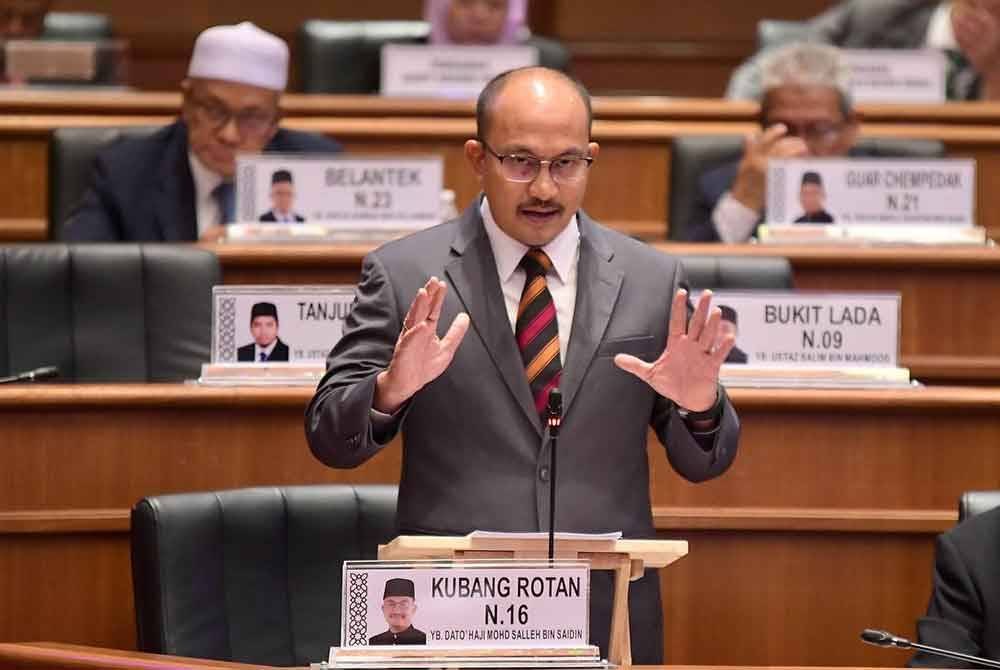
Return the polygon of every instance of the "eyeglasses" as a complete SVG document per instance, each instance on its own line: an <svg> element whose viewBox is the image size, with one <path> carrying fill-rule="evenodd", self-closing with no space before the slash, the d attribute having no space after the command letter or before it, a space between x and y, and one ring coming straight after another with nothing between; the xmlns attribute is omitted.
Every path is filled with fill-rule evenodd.
<svg viewBox="0 0 1000 670"><path fill-rule="evenodd" d="M510 154L502 155L493 150L485 141L480 139L479 141L491 155L497 158L500 163L503 176L509 181L516 182L530 182L535 180L539 174L543 165L547 165L551 178L558 183L571 183L582 179L593 161L594 157L567 155L548 160L543 160L527 154Z"/></svg>
<svg viewBox="0 0 1000 670"><path fill-rule="evenodd" d="M232 118L235 122L238 133L243 137L256 137L264 135L269 132L278 121L279 115L277 111L272 112L256 109L249 109L234 111L216 101L206 100L189 93L188 98L193 104L200 117L211 127L213 131L217 131L226 125Z"/></svg>
<svg viewBox="0 0 1000 670"><path fill-rule="evenodd" d="M799 137L809 144L822 145L831 145L835 143L846 124L842 122L818 122L796 123L790 121L778 119L765 120L764 127L770 127L779 123L785 125L788 130L788 137Z"/></svg>

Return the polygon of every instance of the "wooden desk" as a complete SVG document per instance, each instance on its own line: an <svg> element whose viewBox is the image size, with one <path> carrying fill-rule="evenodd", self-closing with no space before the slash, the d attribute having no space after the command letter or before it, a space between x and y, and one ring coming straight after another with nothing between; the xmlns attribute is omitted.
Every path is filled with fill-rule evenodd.
<svg viewBox="0 0 1000 670"><path fill-rule="evenodd" d="M601 157L594 166L584 206L597 218L632 235L648 239L665 239L668 228L670 154L673 137L692 134L742 134L756 127L748 120L712 121L640 121L608 120L595 123L594 136L602 145ZM59 127L73 127L166 124L173 118L167 115L103 116L45 114L0 116L0 240L46 239L48 235L48 148L51 131ZM480 188L463 156L462 144L475 133L472 118L406 117L299 117L286 120L287 127L323 133L340 139L351 152L409 155L422 154L442 155L445 163L445 186L455 190L460 205L472 200ZM1000 129L976 125L945 126L923 123L865 123L863 134L886 137L905 137L944 140L949 155L977 159L979 182L977 206L979 221L994 234L1000 234L1000 190L990 187L990 175L1000 173Z"/></svg>
<svg viewBox="0 0 1000 670"><path fill-rule="evenodd" d="M928 382L983 383L1000 381L1000 310L988 309L995 296L1000 294L1000 249L992 247L962 248L858 248L664 243L656 246L669 253L681 255L786 256L792 263L796 288L832 291L898 291L902 294L901 345L903 364L911 368L914 377ZM252 246L246 245L201 245L215 251L221 259L224 282L234 284L299 283L357 283L362 256L373 248L369 245L293 245Z"/></svg>
<svg viewBox="0 0 1000 670"><path fill-rule="evenodd" d="M673 661L688 663L891 665L899 658L857 643L858 630L876 624L909 636L929 594L933 535L953 524L956 497L964 490L996 488L1000 461L1000 390L935 388L892 392L732 391L744 427L741 451L729 473L717 480L697 485L682 481L667 465L660 446L651 437L650 462L655 525L662 537L689 539L692 553L663 575L667 648ZM44 639L125 648L134 646L127 530L129 506L144 495L250 486L325 483L396 483L402 458L399 441L357 470L331 471L312 459L304 442L302 413L311 389L215 389L181 385L54 385L0 388L0 557L0 612L31 612L31 616L0 616L0 641ZM815 645L815 630L828 632L828 645Z"/></svg>
<svg viewBox="0 0 1000 670"><path fill-rule="evenodd" d="M142 653L131 651L55 643L36 643L14 643L0 644L0 670L25 670L39 668L50 670L176 670L180 668L197 668L201 670L258 670L263 666Z"/></svg>

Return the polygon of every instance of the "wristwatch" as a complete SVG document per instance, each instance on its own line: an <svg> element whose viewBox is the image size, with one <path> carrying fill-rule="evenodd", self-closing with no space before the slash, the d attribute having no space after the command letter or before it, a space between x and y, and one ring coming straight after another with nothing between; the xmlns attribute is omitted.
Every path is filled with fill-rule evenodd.
<svg viewBox="0 0 1000 670"><path fill-rule="evenodd" d="M722 391L717 389L717 395L714 404L708 409L701 411L695 411L689 410L678 405L677 408L678 413L685 421L694 422L706 421L719 419L722 413L723 399Z"/></svg>

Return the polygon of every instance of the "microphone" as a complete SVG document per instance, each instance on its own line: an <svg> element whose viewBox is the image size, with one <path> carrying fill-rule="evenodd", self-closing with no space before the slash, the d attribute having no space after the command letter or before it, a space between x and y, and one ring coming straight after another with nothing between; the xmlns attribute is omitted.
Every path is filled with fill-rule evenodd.
<svg viewBox="0 0 1000 670"><path fill-rule="evenodd" d="M55 366L44 366L29 371L23 372L7 377L0 377L0 384L4 384L24 382L33 382L38 380L54 378L59 376L59 369Z"/></svg>
<svg viewBox="0 0 1000 670"><path fill-rule="evenodd" d="M912 649L947 658L990 668L1000 669L1000 662L988 659L917 643L895 635L887 631L874 629L865 629L861 634L861 639L866 643L881 647L892 647L906 649Z"/></svg>
<svg viewBox="0 0 1000 670"><path fill-rule="evenodd" d="M557 441L563 413L562 395L559 387L550 389L547 405L547 423L550 439L550 500L548 556L550 561L554 561L555 523L556 489L556 457Z"/></svg>

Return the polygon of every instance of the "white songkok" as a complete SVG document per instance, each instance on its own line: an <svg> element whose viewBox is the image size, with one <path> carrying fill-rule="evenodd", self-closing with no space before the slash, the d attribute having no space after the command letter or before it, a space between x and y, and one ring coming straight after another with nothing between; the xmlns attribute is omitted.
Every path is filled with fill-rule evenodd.
<svg viewBox="0 0 1000 670"><path fill-rule="evenodd" d="M250 85L277 91L285 91L288 75L289 50L284 40L259 28L250 22L243 22L237 25L227 25L211 27L203 31L196 40L188 71L188 77L220 80Z"/></svg>

